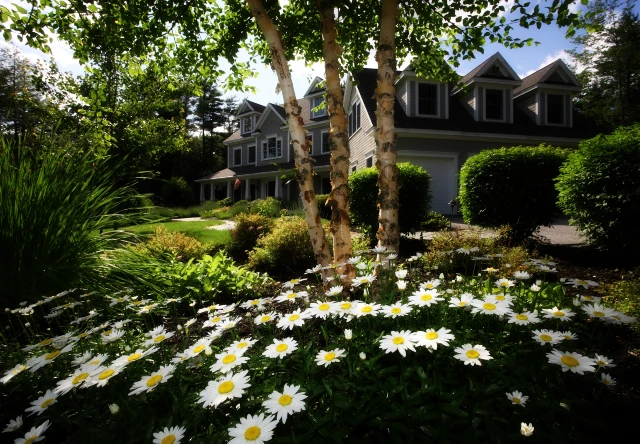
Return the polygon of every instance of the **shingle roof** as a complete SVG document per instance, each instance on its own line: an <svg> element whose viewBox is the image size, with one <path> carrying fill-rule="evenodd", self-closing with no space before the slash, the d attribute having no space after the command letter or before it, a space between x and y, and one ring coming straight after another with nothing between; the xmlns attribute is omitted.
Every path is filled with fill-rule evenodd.
<svg viewBox="0 0 640 444"><path fill-rule="evenodd" d="M242 139L242 137L240 134L240 129L238 129L223 141L223 143L226 142L230 142L236 140Z"/></svg>
<svg viewBox="0 0 640 444"><path fill-rule="evenodd" d="M249 100L246 100L246 101L253 109L255 111L260 113L264 111L266 107L265 106Z"/></svg>
<svg viewBox="0 0 640 444"><path fill-rule="evenodd" d="M534 85L540 82L540 80L558 63L556 61L542 68L537 71L526 77L522 80L522 84L518 87L514 89L513 93L514 95L529 88Z"/></svg>

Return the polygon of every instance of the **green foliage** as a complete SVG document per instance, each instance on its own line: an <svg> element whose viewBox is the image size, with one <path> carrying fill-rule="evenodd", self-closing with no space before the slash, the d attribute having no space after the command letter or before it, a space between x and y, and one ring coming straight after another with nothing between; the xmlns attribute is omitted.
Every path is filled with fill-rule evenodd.
<svg viewBox="0 0 640 444"><path fill-rule="evenodd" d="M418 231L423 221L427 219L431 200L430 189L430 175L420 167L407 163L397 163L399 174L398 178L400 190L400 204L399 221L400 231L404 233ZM378 228L378 216L377 201L378 193L377 182L378 174L376 168L360 169L349 175L351 221L353 225L363 230L369 237L374 238Z"/></svg>
<svg viewBox="0 0 640 444"><path fill-rule="evenodd" d="M226 197L222 199L218 201L218 202L221 207L224 207L232 205L233 201L231 197Z"/></svg>
<svg viewBox="0 0 640 444"><path fill-rule="evenodd" d="M246 259L249 251L254 249L259 239L271 232L274 225L273 219L259 214L249 214L241 213L235 217L236 227L230 231L231 241L227 249L232 256L239 259Z"/></svg>
<svg viewBox="0 0 640 444"><path fill-rule="evenodd" d="M28 149L19 144L9 144L1 137L0 161L0 266L3 276L0 280L0 299L12 303L38 294L55 292L73 285L86 285L98 279L97 267L101 261L100 252L116 245L122 234L117 232L99 233L116 225L125 225L130 218L124 211L115 212L129 200L134 191L128 186L115 189L116 170L105 167L104 161L98 161L90 154L82 154L69 147L58 147L54 149L44 146L38 151Z"/></svg>
<svg viewBox="0 0 640 444"><path fill-rule="evenodd" d="M331 220L332 214L331 207L326 204L327 199L329 198L329 194L316 194L316 198L318 203L318 208L320 215L320 217L327 220Z"/></svg>
<svg viewBox="0 0 640 444"><path fill-rule="evenodd" d="M182 178L174 177L167 181L165 183L162 190L162 200L164 205L169 207L174 206L179 206L188 207L194 202L192 187Z"/></svg>
<svg viewBox="0 0 640 444"><path fill-rule="evenodd" d="M628 315L640 319L640 269L628 274L623 280L617 282L609 288L606 289L606 302L616 309ZM638 323L631 325L636 331L640 331L640 325Z"/></svg>
<svg viewBox="0 0 640 444"><path fill-rule="evenodd" d="M229 231L225 230L219 230L210 228L213 226L222 224L223 222L215 220L206 220L204 221L193 221L157 222L124 227L122 230L139 236L146 237L153 235L158 227L162 227L169 232L179 232L191 237L195 238L203 244L212 244L212 248L222 246L230 241Z"/></svg>
<svg viewBox="0 0 640 444"><path fill-rule="evenodd" d="M640 217L640 125L624 127L607 136L601 135L582 142L578 151L572 154L562 169L556 185L559 195L559 207L571 218L570 222L575 225L595 246L612 251L636 252L640 246L640 238L637 234L637 224Z"/></svg>
<svg viewBox="0 0 640 444"><path fill-rule="evenodd" d="M504 148L484 151L466 161L460 173L460 208L466 222L483 227L498 228L507 225L508 229L504 234L508 239L519 241L527 238L543 225L550 226L560 213L556 204L557 196L553 181L558 176L560 167L567 157L567 151L543 145L536 147L524 147Z"/></svg>
<svg viewBox="0 0 640 444"><path fill-rule="evenodd" d="M370 237L360 234L352 235L352 251L354 255L360 254L360 252L365 252L372 248L372 241Z"/></svg>
<svg viewBox="0 0 640 444"><path fill-rule="evenodd" d="M450 228L450 220L445 216L439 213L432 211L430 211L427 216L426 220L421 224L421 230L426 231L439 231L446 230Z"/></svg>
<svg viewBox="0 0 640 444"><path fill-rule="evenodd" d="M231 217L232 215L231 207L226 206L219 208L217 208L205 211L200 214L201 217L207 219L205 218L227 219Z"/></svg>
<svg viewBox="0 0 640 444"><path fill-rule="evenodd" d="M244 200L240 200L233 204L230 212L232 217L234 217L240 214L248 214L250 211L250 204L248 201Z"/></svg>
<svg viewBox="0 0 640 444"><path fill-rule="evenodd" d="M316 265L312 247L309 237L308 227L304 219L295 217L279 219L271 232L258 239L256 246L249 254L249 265L254 269L276 276L296 275Z"/></svg>
<svg viewBox="0 0 640 444"><path fill-rule="evenodd" d="M280 216L281 205L280 201L272 197L268 197L265 199L258 199L251 202L251 213L261 214L261 215L273 218Z"/></svg>
<svg viewBox="0 0 640 444"><path fill-rule="evenodd" d="M169 208L163 207L155 207L152 211L152 215L162 219L167 218L171 219L178 218L199 217L203 213L209 210L218 208L219 206L218 202L204 201L201 205L186 207L187 208L179 207L173 207Z"/></svg>
<svg viewBox="0 0 640 444"><path fill-rule="evenodd" d="M209 252L209 248L196 239L179 232L172 232L167 230L165 226L158 226L154 234L145 242L134 247L142 252L158 258L169 257L173 257L183 262L187 262L191 259L199 259L205 254Z"/></svg>

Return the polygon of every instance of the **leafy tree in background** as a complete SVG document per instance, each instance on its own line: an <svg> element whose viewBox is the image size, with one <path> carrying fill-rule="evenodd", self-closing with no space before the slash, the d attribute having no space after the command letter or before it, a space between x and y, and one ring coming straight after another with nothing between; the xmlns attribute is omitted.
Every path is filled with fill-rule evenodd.
<svg viewBox="0 0 640 444"><path fill-rule="evenodd" d="M640 122L640 52L636 49L640 38L640 18L633 10L636 1L628 1L623 3L618 0L599 0L589 4L589 10L595 14L582 23L592 31L575 37L573 43L580 46L570 52L578 65L584 66L584 70L577 76L583 86L575 105L581 113L593 119L603 127L611 129L618 126Z"/></svg>

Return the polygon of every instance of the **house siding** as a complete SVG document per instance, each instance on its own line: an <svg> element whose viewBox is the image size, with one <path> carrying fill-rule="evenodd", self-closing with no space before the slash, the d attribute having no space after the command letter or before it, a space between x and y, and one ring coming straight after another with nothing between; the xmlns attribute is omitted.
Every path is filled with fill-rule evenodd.
<svg viewBox="0 0 640 444"><path fill-rule="evenodd" d="M264 121L259 129L260 131L260 136L258 137L257 156L257 165L268 165L274 162L279 163L283 163L287 161L286 154L286 147L285 142L287 142L287 138L285 135L286 130L279 129L283 124L282 120L272 112L271 112ZM280 158L262 160L262 142L266 141L268 137L274 135L278 138L281 138L283 142L283 151L282 149L283 156Z"/></svg>
<svg viewBox="0 0 640 444"><path fill-rule="evenodd" d="M365 160L372 151L375 152L375 140L372 134L367 134L373 125L370 121L366 110L363 103L361 106L361 128L349 139L350 153L350 164L357 163L357 169L361 169L366 167ZM349 110L355 102L360 100L359 94L353 94L349 106Z"/></svg>
<svg viewBox="0 0 640 444"><path fill-rule="evenodd" d="M407 81L403 81L398 84L398 86L396 90L396 99L405 112L406 114L407 112L407 86L408 82Z"/></svg>
<svg viewBox="0 0 640 444"><path fill-rule="evenodd" d="M531 120L535 122L537 117L538 109L537 104L536 95L537 94L533 93L523 97L519 97L515 102L515 106L524 112Z"/></svg>
<svg viewBox="0 0 640 444"><path fill-rule="evenodd" d="M473 89L469 91L468 90L467 94L462 97L461 102L464 108L468 111L471 116L474 116L475 110L475 100L474 93Z"/></svg>

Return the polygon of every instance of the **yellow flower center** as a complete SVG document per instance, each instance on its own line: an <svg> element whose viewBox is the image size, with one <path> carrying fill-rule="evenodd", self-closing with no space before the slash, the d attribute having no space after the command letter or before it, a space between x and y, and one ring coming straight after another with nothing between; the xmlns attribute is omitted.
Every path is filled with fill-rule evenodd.
<svg viewBox="0 0 640 444"><path fill-rule="evenodd" d="M290 321L295 321L299 319L301 317L297 314L293 314L295 315L291 315L289 318Z"/></svg>
<svg viewBox="0 0 640 444"><path fill-rule="evenodd" d="M491 311L496 309L496 305L491 303L486 303L482 305L485 310L489 310Z"/></svg>
<svg viewBox="0 0 640 444"><path fill-rule="evenodd" d="M575 282L579 285L588 285L588 282L583 280L578 280Z"/></svg>
<svg viewBox="0 0 640 444"><path fill-rule="evenodd" d="M426 337L426 339L431 340L438 338L438 333L434 332L429 332L425 335Z"/></svg>
<svg viewBox="0 0 640 444"><path fill-rule="evenodd" d="M99 375L98 379L101 380L107 379L112 376L115 372L113 369L109 369L104 371Z"/></svg>
<svg viewBox="0 0 640 444"><path fill-rule="evenodd" d="M293 279L289 281L291 282L289 283L294 284L296 284L300 281L297 279Z"/></svg>
<svg viewBox="0 0 640 444"><path fill-rule="evenodd" d="M80 383L86 379L89 375L89 374L85 372L86 373L82 373L74 378L72 381L72 385L76 385Z"/></svg>
<svg viewBox="0 0 640 444"><path fill-rule="evenodd" d="M340 305L341 309L346 310L347 310L352 308L352 304L348 302L345 302Z"/></svg>
<svg viewBox="0 0 640 444"><path fill-rule="evenodd" d="M425 283L425 288L429 289L433 289L434 288L433 284L429 283L427 283L426 285Z"/></svg>
<svg viewBox="0 0 640 444"><path fill-rule="evenodd" d="M208 307L207 308L208 311L214 310L218 307L216 305L212 305Z"/></svg>
<svg viewBox="0 0 640 444"><path fill-rule="evenodd" d="M421 300L426 301L432 300L432 296L428 294L427 295L423 295L421 298Z"/></svg>
<svg viewBox="0 0 640 444"><path fill-rule="evenodd" d="M256 426L252 426L248 428L247 429L244 434L244 438L249 441L254 441L258 439L258 438L261 434L261 429Z"/></svg>
<svg viewBox="0 0 640 444"><path fill-rule="evenodd" d="M467 302L462 301L457 304L461 307L463 307L467 305Z"/></svg>
<svg viewBox="0 0 640 444"><path fill-rule="evenodd" d="M45 360L51 360L58 356L61 352L60 350L56 350L52 352L45 355Z"/></svg>
<svg viewBox="0 0 640 444"><path fill-rule="evenodd" d="M523 314L518 314L514 317L516 317L516 319L521 320L528 320L528 316Z"/></svg>
<svg viewBox="0 0 640 444"><path fill-rule="evenodd" d="M124 298L118 298L116 301L116 303L119 303L124 301Z"/></svg>
<svg viewBox="0 0 640 444"><path fill-rule="evenodd" d="M51 344L53 341L53 339L51 338L44 340L37 345L44 346Z"/></svg>
<svg viewBox="0 0 640 444"><path fill-rule="evenodd" d="M579 365L579 361L573 357L571 356L565 355L561 357L561 361L566 365L570 367L575 367Z"/></svg>
<svg viewBox="0 0 640 444"><path fill-rule="evenodd" d="M401 313L401 309L397 307L395 307L391 309L391 312L394 314L399 314Z"/></svg>
<svg viewBox="0 0 640 444"><path fill-rule="evenodd" d="M335 359L336 358L336 354L332 352L325 354L324 359L327 361L331 361Z"/></svg>
<svg viewBox="0 0 640 444"><path fill-rule="evenodd" d="M236 356L232 354L230 354L223 357L222 362L224 364L228 364L232 363L236 361Z"/></svg>
<svg viewBox="0 0 640 444"><path fill-rule="evenodd" d="M393 342L395 345L399 345L404 343L405 342L403 337L395 337L394 339L393 337Z"/></svg>
<svg viewBox="0 0 640 444"><path fill-rule="evenodd" d="M605 385L609 385L610 383L611 382L607 379L604 379L603 382Z"/></svg>
<svg viewBox="0 0 640 444"><path fill-rule="evenodd" d="M501 295L496 295L495 298L497 300L506 300L505 296Z"/></svg>
<svg viewBox="0 0 640 444"><path fill-rule="evenodd" d="M91 361L87 364L94 365L98 365L102 362L100 360L96 359Z"/></svg>
<svg viewBox="0 0 640 444"><path fill-rule="evenodd" d="M278 399L278 403L283 406L287 406L291 404L292 400L292 397L288 395L284 394Z"/></svg>
<svg viewBox="0 0 640 444"><path fill-rule="evenodd" d="M89 333L84 332L80 334L77 337L81 339L89 335L87 334Z"/></svg>
<svg viewBox="0 0 640 444"><path fill-rule="evenodd" d="M466 351L466 356L471 359L476 359L480 356L479 352L473 349Z"/></svg>
<svg viewBox="0 0 640 444"><path fill-rule="evenodd" d="M330 309L330 305L326 303L325 303L318 305L319 310L324 311L328 310Z"/></svg>
<svg viewBox="0 0 640 444"><path fill-rule="evenodd" d="M606 366L607 363L605 361L599 360L598 359L597 364L602 367Z"/></svg>
<svg viewBox="0 0 640 444"><path fill-rule="evenodd" d="M264 322L266 322L270 320L271 318L271 316L267 315L265 315L261 317L261 321Z"/></svg>
<svg viewBox="0 0 640 444"><path fill-rule="evenodd" d="M553 340L552 336L546 334L542 334L541 336L540 334L540 339L546 342L551 341Z"/></svg>
<svg viewBox="0 0 640 444"><path fill-rule="evenodd" d="M161 440L161 444L173 444L176 440L176 439L175 435L171 434L169 435L168 435Z"/></svg>
<svg viewBox="0 0 640 444"><path fill-rule="evenodd" d="M139 353L135 353L131 355L130 355L127 360L128 362L132 362L141 358L142 356L143 355Z"/></svg>
<svg viewBox="0 0 640 444"><path fill-rule="evenodd" d="M594 310L593 315L599 317L604 317L605 315L605 313L600 311L595 311Z"/></svg>
<svg viewBox="0 0 640 444"><path fill-rule="evenodd" d="M193 353L197 354L201 352L205 349L205 346L203 345L199 345L193 349Z"/></svg>
<svg viewBox="0 0 640 444"><path fill-rule="evenodd" d="M279 344L275 347L276 351L281 352L282 352L288 349L288 345L284 343L280 343L282 344Z"/></svg>
<svg viewBox="0 0 640 444"><path fill-rule="evenodd" d="M212 321L210 322L215 323L220 322L222 318L220 317L216 317L210 320Z"/></svg>
<svg viewBox="0 0 640 444"><path fill-rule="evenodd" d="M554 311L553 314L554 316L561 317L565 316L565 313L561 311Z"/></svg>
<svg viewBox="0 0 640 444"><path fill-rule="evenodd" d="M221 394L225 394L231 392L234 388L235 387L233 382L229 381L224 381L226 382L221 383L218 388L218 392Z"/></svg>
<svg viewBox="0 0 640 444"><path fill-rule="evenodd" d="M114 329L109 329L111 330L108 330L104 332L103 333L104 336L108 336L112 334L113 330Z"/></svg>
<svg viewBox="0 0 640 444"><path fill-rule="evenodd" d="M242 342L237 345L238 350L239 349L246 348L248 345L249 344L245 341Z"/></svg>
<svg viewBox="0 0 640 444"><path fill-rule="evenodd" d="M31 444L40 436L35 436L31 437L24 441L24 444Z"/></svg>
<svg viewBox="0 0 640 444"><path fill-rule="evenodd" d="M147 387L153 387L155 386L162 380L163 376L158 374L153 376L146 382Z"/></svg>
<svg viewBox="0 0 640 444"><path fill-rule="evenodd" d="M53 403L55 399L54 398L50 398L46 400L41 404L41 408L44 409L45 409Z"/></svg>
<svg viewBox="0 0 640 444"><path fill-rule="evenodd" d="M514 397L513 399L513 403L518 404L522 403L520 402L522 401L518 398Z"/></svg>
<svg viewBox="0 0 640 444"><path fill-rule="evenodd" d="M366 278L361 278L360 281L360 283L368 283L368 279Z"/></svg>
<svg viewBox="0 0 640 444"><path fill-rule="evenodd" d="M363 307L361 311L364 313L368 313L372 311L372 307L370 306L367 306Z"/></svg>
<svg viewBox="0 0 640 444"><path fill-rule="evenodd" d="M165 335L160 335L156 337L155 337L153 341L155 342L153 343L158 343L164 340L165 339Z"/></svg>
<svg viewBox="0 0 640 444"><path fill-rule="evenodd" d="M258 300L254 300L252 301L251 301L250 305L254 306L259 304L260 301Z"/></svg>
<svg viewBox="0 0 640 444"><path fill-rule="evenodd" d="M298 293L291 293L287 295L288 300L289 299L293 299L296 298L297 294Z"/></svg>

